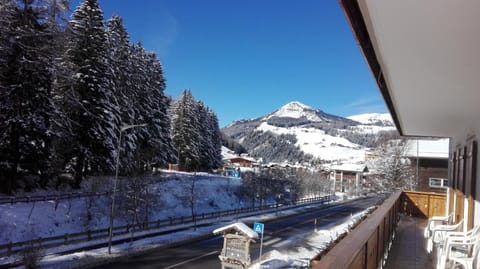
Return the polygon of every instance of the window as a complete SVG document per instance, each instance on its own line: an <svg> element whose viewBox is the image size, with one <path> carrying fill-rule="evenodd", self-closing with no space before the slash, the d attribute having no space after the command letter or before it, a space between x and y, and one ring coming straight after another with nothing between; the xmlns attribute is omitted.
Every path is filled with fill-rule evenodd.
<svg viewBox="0 0 480 269"><path fill-rule="evenodd" d="M429 178L429 187L434 188L444 188L448 187L448 179L440 178Z"/></svg>

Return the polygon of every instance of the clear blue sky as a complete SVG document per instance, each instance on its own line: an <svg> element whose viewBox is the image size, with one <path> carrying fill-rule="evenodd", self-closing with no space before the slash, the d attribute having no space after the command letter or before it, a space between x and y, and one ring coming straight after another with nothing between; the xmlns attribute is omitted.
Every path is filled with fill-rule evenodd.
<svg viewBox="0 0 480 269"><path fill-rule="evenodd" d="M217 112L221 128L234 120L259 117L274 110L291 101L299 101L326 112L342 116L371 112L387 112L386 107L337 0L308 0L298 1L288 0L108 0L98 0L106 19L116 14L121 16L133 42L140 40L146 49L156 52L162 62L167 83L167 95L177 98L184 89L190 89L195 97ZM71 4L74 10L80 0L73 0Z"/></svg>

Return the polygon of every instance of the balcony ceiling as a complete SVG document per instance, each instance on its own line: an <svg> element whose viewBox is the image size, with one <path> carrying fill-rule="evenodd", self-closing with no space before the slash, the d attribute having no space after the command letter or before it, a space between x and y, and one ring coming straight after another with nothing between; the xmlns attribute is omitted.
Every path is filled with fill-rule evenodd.
<svg viewBox="0 0 480 269"><path fill-rule="evenodd" d="M404 135L436 136L451 137L470 126L480 126L480 1L474 0L453 1L449 0L428 0L424 1L412 0L391 1L373 0L358 0L359 11L356 17L346 12L352 24L359 19L363 19L380 70L374 71L376 79L382 75L385 83L382 93L387 103L391 102L390 109L397 122L397 126ZM340 0L344 6L353 4L346 0ZM371 67L371 55L365 55ZM354 29L357 39L362 39L358 32Z"/></svg>

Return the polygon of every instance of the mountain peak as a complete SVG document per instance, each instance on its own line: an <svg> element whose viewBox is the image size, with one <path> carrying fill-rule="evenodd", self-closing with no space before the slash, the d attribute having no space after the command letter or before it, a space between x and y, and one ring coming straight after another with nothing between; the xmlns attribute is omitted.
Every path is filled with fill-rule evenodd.
<svg viewBox="0 0 480 269"><path fill-rule="evenodd" d="M312 109L312 107L306 105L298 101L291 101L282 107L281 109L292 109L292 110L296 109L301 110L308 109Z"/></svg>
<svg viewBox="0 0 480 269"><path fill-rule="evenodd" d="M287 118L306 118L310 120L316 121L321 120L318 116L317 114L317 110L298 101L292 101L283 106L282 107L271 114L270 114L268 118L272 117Z"/></svg>

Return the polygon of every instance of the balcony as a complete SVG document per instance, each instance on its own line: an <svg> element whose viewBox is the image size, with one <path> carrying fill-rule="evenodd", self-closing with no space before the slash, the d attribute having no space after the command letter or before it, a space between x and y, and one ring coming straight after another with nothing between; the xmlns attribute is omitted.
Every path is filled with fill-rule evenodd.
<svg viewBox="0 0 480 269"><path fill-rule="evenodd" d="M370 269L383 268L391 269L398 268L412 268L433 269L435 262L434 257L426 252L426 241L423 235L423 230L427 223L427 218L434 215L445 215L446 194L418 192L399 192L393 194L375 211L346 237L337 244L327 253L313 260L312 264L314 269L327 268L366 268Z"/></svg>

